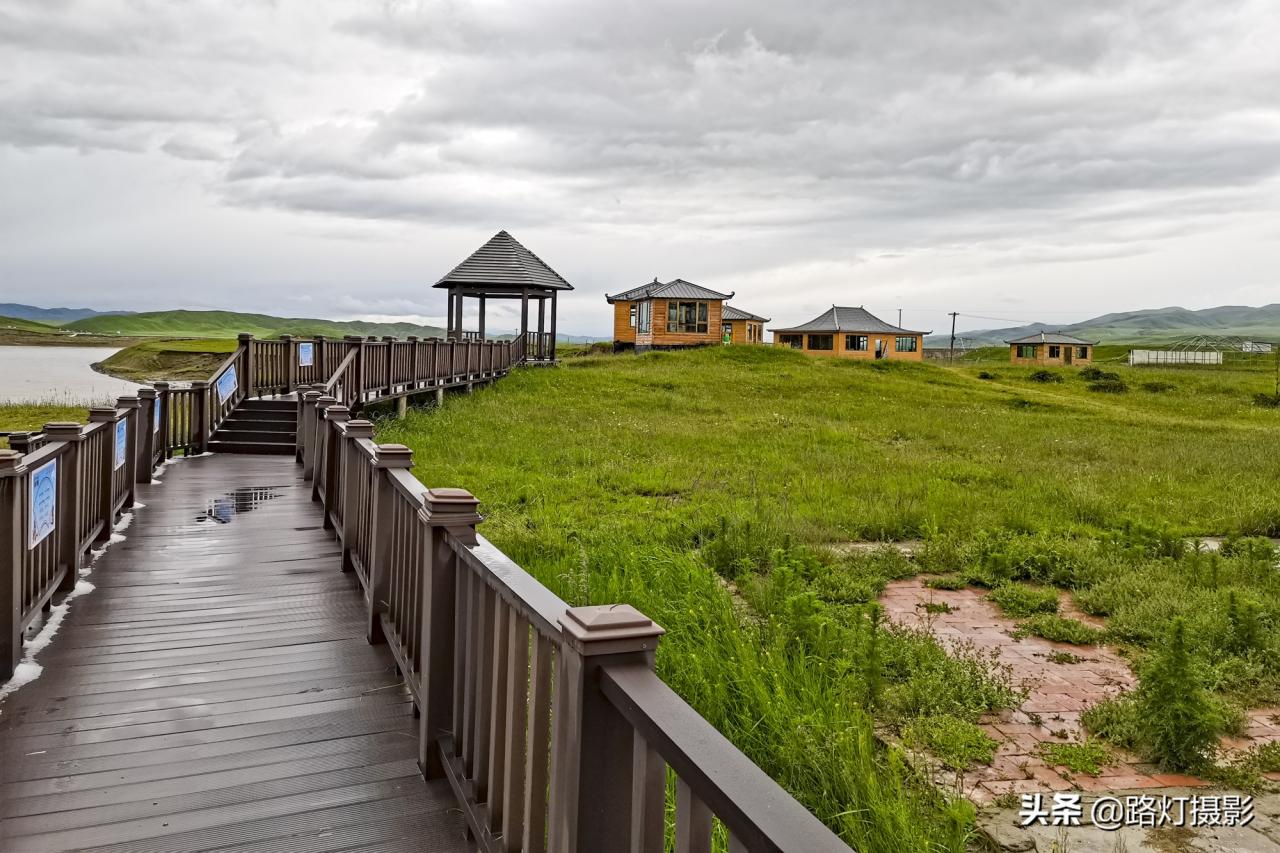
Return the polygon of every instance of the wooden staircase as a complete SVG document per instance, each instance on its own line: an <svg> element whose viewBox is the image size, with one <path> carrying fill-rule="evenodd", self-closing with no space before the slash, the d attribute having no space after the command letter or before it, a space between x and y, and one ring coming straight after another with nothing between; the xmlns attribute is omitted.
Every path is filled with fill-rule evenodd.
<svg viewBox="0 0 1280 853"><path fill-rule="evenodd" d="M216 453L291 455L295 453L297 422L297 402L288 398L261 399L245 398L210 437L209 450Z"/></svg>

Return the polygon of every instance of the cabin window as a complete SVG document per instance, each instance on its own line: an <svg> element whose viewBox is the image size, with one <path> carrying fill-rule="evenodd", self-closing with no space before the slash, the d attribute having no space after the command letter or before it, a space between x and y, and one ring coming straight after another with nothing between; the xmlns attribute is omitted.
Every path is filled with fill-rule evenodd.
<svg viewBox="0 0 1280 853"><path fill-rule="evenodd" d="M731 340L733 331L731 322L722 322L722 336L728 336Z"/></svg>
<svg viewBox="0 0 1280 853"><path fill-rule="evenodd" d="M781 334L779 338L780 343L794 349L803 349L803 335L797 334Z"/></svg>
<svg viewBox="0 0 1280 853"><path fill-rule="evenodd" d="M646 334L651 331L652 313L652 301L646 301L638 304L637 309L637 326L638 332Z"/></svg>
<svg viewBox="0 0 1280 853"><path fill-rule="evenodd" d="M834 346L834 336L830 334L811 335L808 336L808 350L826 351L833 350Z"/></svg>
<svg viewBox="0 0 1280 853"><path fill-rule="evenodd" d="M680 302L668 301L667 331L673 333L704 334L708 333L708 304L704 302Z"/></svg>
<svg viewBox="0 0 1280 853"><path fill-rule="evenodd" d="M896 336L895 347L897 352L916 352L918 339L913 336Z"/></svg>
<svg viewBox="0 0 1280 853"><path fill-rule="evenodd" d="M1087 359L1089 356L1089 348L1086 346L1076 347L1076 358L1081 359Z"/></svg>
<svg viewBox="0 0 1280 853"><path fill-rule="evenodd" d="M637 305L633 302L629 308L629 323L630 327L635 328L637 325Z"/></svg>
<svg viewBox="0 0 1280 853"><path fill-rule="evenodd" d="M1036 345L1032 344L1020 344L1016 346L1016 356L1019 358L1023 358L1032 359L1036 358Z"/></svg>
<svg viewBox="0 0 1280 853"><path fill-rule="evenodd" d="M865 335L845 335L845 349L851 351L867 351L869 347L869 338Z"/></svg>
<svg viewBox="0 0 1280 853"><path fill-rule="evenodd" d="M1061 357L1061 347L1056 345L1050 345L1048 348L1048 357L1055 359Z"/></svg>

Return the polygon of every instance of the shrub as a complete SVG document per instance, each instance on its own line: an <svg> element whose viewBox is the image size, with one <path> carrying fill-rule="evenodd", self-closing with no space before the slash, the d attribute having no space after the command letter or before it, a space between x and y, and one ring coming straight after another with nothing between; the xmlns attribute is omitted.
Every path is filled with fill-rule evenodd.
<svg viewBox="0 0 1280 853"><path fill-rule="evenodd" d="M1095 645L1103 641L1104 632L1075 619L1064 617L1050 613L1041 613L1020 624L1013 635L1018 637L1033 635L1052 641L1081 645Z"/></svg>
<svg viewBox="0 0 1280 853"><path fill-rule="evenodd" d="M998 378L997 374L984 370L977 373L977 378L981 380L994 380Z"/></svg>
<svg viewBox="0 0 1280 853"><path fill-rule="evenodd" d="M945 766L961 771L976 763L989 765L993 760L999 743L974 723L947 715L929 717L919 717L912 720L904 727L902 734L904 743L909 747L926 750L936 756Z"/></svg>
<svg viewBox="0 0 1280 853"><path fill-rule="evenodd" d="M931 601L924 603L923 607L926 613L931 615L949 613L953 612L953 608L946 602L935 602Z"/></svg>
<svg viewBox="0 0 1280 853"><path fill-rule="evenodd" d="M1280 393L1264 393L1255 394L1253 400L1255 405L1267 408L1280 408Z"/></svg>
<svg viewBox="0 0 1280 853"><path fill-rule="evenodd" d="M1132 751L1140 751L1144 741L1145 730L1137 701L1134 694L1125 694L1102 701L1083 712L1081 722L1087 731L1117 746Z"/></svg>
<svg viewBox="0 0 1280 853"><path fill-rule="evenodd" d="M1097 381L1105 377L1104 371L1094 365L1082 368L1079 372L1080 378L1087 381Z"/></svg>
<svg viewBox="0 0 1280 853"><path fill-rule="evenodd" d="M956 574L943 574L929 577L925 579L924 585L932 589L953 591L963 589L968 586L967 580L963 576Z"/></svg>
<svg viewBox="0 0 1280 853"><path fill-rule="evenodd" d="M1148 381L1141 384L1141 388L1147 392L1156 393L1164 393L1173 390L1176 386L1172 383L1161 381Z"/></svg>
<svg viewBox="0 0 1280 853"><path fill-rule="evenodd" d="M1088 388L1090 391L1103 393L1123 393L1128 391L1128 386L1122 379L1117 378L1113 379L1104 379L1089 383Z"/></svg>
<svg viewBox="0 0 1280 853"><path fill-rule="evenodd" d="M1098 776L1102 769L1111 759L1111 752L1105 745L1096 740L1088 739L1083 741L1067 743L1042 743L1040 749L1042 757L1051 765L1064 767L1075 773L1086 773L1093 776Z"/></svg>
<svg viewBox="0 0 1280 853"><path fill-rule="evenodd" d="M1063 382L1063 376L1058 372L1042 369L1029 373L1028 380L1040 383L1059 383Z"/></svg>
<svg viewBox="0 0 1280 853"><path fill-rule="evenodd" d="M1222 722L1209 699L1195 678L1187 648L1185 622L1180 618L1174 621L1165 645L1141 674L1138 695L1139 712L1148 735L1153 756L1161 765L1178 772L1193 771L1205 766L1215 745Z"/></svg>
<svg viewBox="0 0 1280 853"><path fill-rule="evenodd" d="M1057 589L1037 587L1015 583L1005 583L995 587L987 598L998 606L1004 614L1017 618L1024 618L1039 614L1050 614L1058 612L1059 598Z"/></svg>

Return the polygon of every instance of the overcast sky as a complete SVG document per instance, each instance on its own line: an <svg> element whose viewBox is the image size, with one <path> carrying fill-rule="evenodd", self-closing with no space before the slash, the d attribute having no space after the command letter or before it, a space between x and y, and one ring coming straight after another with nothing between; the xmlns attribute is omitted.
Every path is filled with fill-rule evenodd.
<svg viewBox="0 0 1280 853"><path fill-rule="evenodd" d="M601 294L676 276L737 294L733 303L783 323L804 321L833 303L858 305L918 328L943 330L950 310L962 311L961 329L1077 319L1136 307L1280 303L1280 18L1274 0L831 0L594 0L467 2L279 0L0 0L0 301L140 310L210 307L300 316L441 318L445 300L428 286L503 227L577 286L559 312L564 332L607 334L609 313Z"/></svg>

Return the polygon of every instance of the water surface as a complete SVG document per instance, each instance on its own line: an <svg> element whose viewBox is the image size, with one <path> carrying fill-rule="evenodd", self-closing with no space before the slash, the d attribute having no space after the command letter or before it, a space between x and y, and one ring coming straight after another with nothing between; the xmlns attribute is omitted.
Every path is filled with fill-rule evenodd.
<svg viewBox="0 0 1280 853"><path fill-rule="evenodd" d="M108 347L42 346L0 346L0 403L31 403L65 405L88 405L112 402L120 396L136 394L139 384L116 379L96 372L89 365L105 360L119 349Z"/></svg>

